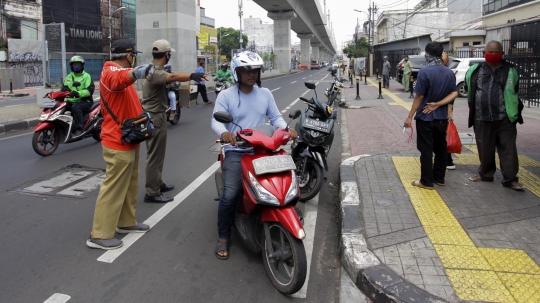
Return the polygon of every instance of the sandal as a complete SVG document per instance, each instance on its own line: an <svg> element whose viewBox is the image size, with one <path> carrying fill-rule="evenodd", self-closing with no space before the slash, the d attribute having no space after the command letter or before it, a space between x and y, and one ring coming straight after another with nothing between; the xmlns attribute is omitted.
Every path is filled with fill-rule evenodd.
<svg viewBox="0 0 540 303"><path fill-rule="evenodd" d="M411 185L415 186L425 189L432 190L435 188L431 186L428 186L424 185L419 181L421 180L419 180L412 181Z"/></svg>
<svg viewBox="0 0 540 303"><path fill-rule="evenodd" d="M480 176L477 174L473 175L475 176L471 176L467 179L470 181L475 182L479 181L488 182L493 182L493 180L484 179Z"/></svg>
<svg viewBox="0 0 540 303"><path fill-rule="evenodd" d="M519 191L523 191L525 189L524 185L519 182L512 182L509 184L503 184L503 186L508 187L514 190Z"/></svg>
<svg viewBox="0 0 540 303"><path fill-rule="evenodd" d="M229 241L224 242L220 242L219 239L215 249L215 255L218 259L222 260L226 260L228 259L230 255L229 252ZM219 252L226 252L226 255L220 255Z"/></svg>

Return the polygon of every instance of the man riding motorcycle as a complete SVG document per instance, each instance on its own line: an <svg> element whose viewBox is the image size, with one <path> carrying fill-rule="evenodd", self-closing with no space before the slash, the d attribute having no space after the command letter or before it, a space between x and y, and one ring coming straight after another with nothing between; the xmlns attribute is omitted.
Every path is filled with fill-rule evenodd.
<svg viewBox="0 0 540 303"><path fill-rule="evenodd" d="M82 125L84 114L88 113L93 103L92 96L95 88L94 83L90 75L84 71L84 59L80 56L73 56L70 61L71 72L64 81L61 91L67 91L72 92L67 99L66 111L71 111L71 115L73 116L73 124L72 131L75 138L82 133L83 125Z"/></svg>
<svg viewBox="0 0 540 303"><path fill-rule="evenodd" d="M233 80L233 76L228 64L224 62L224 63L221 64L220 69L217 73L216 78L222 78L225 84L225 87L228 88L231 86Z"/></svg>

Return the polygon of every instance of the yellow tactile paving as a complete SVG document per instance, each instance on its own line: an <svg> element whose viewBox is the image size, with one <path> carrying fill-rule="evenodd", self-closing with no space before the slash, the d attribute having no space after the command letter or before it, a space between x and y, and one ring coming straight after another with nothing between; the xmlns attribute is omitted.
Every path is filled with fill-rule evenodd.
<svg viewBox="0 0 540 303"><path fill-rule="evenodd" d="M510 292L518 303L523 303L540 302L540 276L538 275L523 274L505 273L497 273L499 278Z"/></svg>
<svg viewBox="0 0 540 303"><path fill-rule="evenodd" d="M454 162L457 164L470 165L479 166L480 164L480 162L477 154L457 154L455 155L459 158Z"/></svg>
<svg viewBox="0 0 540 303"><path fill-rule="evenodd" d="M508 289L495 272L491 271L467 270L461 270L447 269L446 272L450 280L458 297L463 300L493 302L505 302L512 303L516 301Z"/></svg>
<svg viewBox="0 0 540 303"><path fill-rule="evenodd" d="M446 205L436 190L426 190L411 185L412 180L418 179L421 172L418 157L392 157L396 169L427 235L432 243L459 298L463 300L493 302L540 302L537 297L540 293L540 270L538 266L525 252L520 250L481 248L476 247L468 235ZM464 160L472 162L473 156L477 159L477 155L465 155ZM523 288L528 286L529 290L524 293ZM527 172L533 179L537 177ZM470 148L474 150L476 146Z"/></svg>
<svg viewBox="0 0 540 303"><path fill-rule="evenodd" d="M527 253L521 250L492 248L477 248L493 269L498 272L531 274L536 275L540 275L540 267L529 257ZM538 287L540 287L539 283Z"/></svg>
<svg viewBox="0 0 540 303"><path fill-rule="evenodd" d="M540 198L540 178L526 169L525 170L524 166L535 167L540 167L540 162L537 161L527 156L523 155L519 155L519 160L520 166L518 175L520 179L519 180L525 187L528 190ZM479 165L480 163L477 157L477 153L478 153L476 145L462 145L474 153L474 155L468 154L463 154L457 155L459 159L463 164L468 165ZM498 155L496 153L496 161L497 167L500 171L500 167ZM476 155L476 161L473 159Z"/></svg>

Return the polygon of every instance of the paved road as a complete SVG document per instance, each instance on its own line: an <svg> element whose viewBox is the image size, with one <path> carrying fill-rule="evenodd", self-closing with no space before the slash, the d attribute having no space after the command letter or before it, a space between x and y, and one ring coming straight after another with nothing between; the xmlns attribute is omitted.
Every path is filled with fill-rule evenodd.
<svg viewBox="0 0 540 303"><path fill-rule="evenodd" d="M164 180L177 186L174 191L176 207L170 210L151 230L114 258L108 263L97 260L112 256L101 251L86 248L84 243L90 232L96 195L80 199L29 195L10 191L28 182L44 178L71 164L77 164L93 168L105 168L101 153L101 145L92 139L60 146L54 155L43 158L34 153L31 147L31 133L21 133L0 139L0 165L2 172L0 179L0 245L2 249L0 284L0 302L43 302L52 297L63 303L62 294L71 297L70 302L281 302L289 301L324 302L338 302L340 269L338 239L340 230L338 216L338 174L341 149L340 134L336 133L334 145L330 154L327 180L319 196L302 206L306 215L306 228L314 242L306 241L306 249L311 256L310 273L306 291L298 293L295 297L285 297L275 290L266 275L260 255L254 255L242 246L237 237L233 236L230 259L226 261L215 259L213 251L217 236L217 203L212 199L215 195L213 176L208 177L217 158L213 144L215 137L209 126L212 106L200 105L183 110L180 124L169 127L168 142ZM263 81L264 86L273 91L279 109L284 109L308 90L301 83L307 80L319 80L327 75L325 71L307 71L296 74ZM143 203L145 175L141 170L137 218L141 222L173 204L161 205ZM146 148L142 145L140 165L143 170ZM318 95L322 96L327 83L319 85ZM290 110L305 107L301 102L297 102ZM215 99L214 94L208 94L211 100Z"/></svg>
<svg viewBox="0 0 540 303"><path fill-rule="evenodd" d="M20 105L27 104L37 104L36 95L29 95L31 96L19 97L8 97L0 98L0 108L3 107L7 107Z"/></svg>

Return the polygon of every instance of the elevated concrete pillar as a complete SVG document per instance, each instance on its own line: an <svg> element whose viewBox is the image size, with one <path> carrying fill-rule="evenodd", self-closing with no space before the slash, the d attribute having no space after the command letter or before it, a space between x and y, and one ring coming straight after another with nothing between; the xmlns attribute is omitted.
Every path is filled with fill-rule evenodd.
<svg viewBox="0 0 540 303"><path fill-rule="evenodd" d="M312 58L319 60L319 62L324 61L320 58L320 54L319 50L321 43L312 43L311 46L312 52L311 54Z"/></svg>
<svg viewBox="0 0 540 303"><path fill-rule="evenodd" d="M299 67L299 69L309 69L310 67L310 43L311 45L310 39L314 37L314 35L310 33L302 33L304 34L299 34L296 36L300 39L301 61Z"/></svg>
<svg viewBox="0 0 540 303"><path fill-rule="evenodd" d="M297 17L295 11L290 11L288 12L279 12L281 13L269 12L267 15L269 18L274 20L274 54L276 54L276 66L273 67L281 72L290 72L291 66L291 21Z"/></svg>
<svg viewBox="0 0 540 303"><path fill-rule="evenodd" d="M167 1L141 0L136 0L136 28L137 42L136 49L144 53L137 55L137 64L144 64L152 62L151 48L154 41L160 39L165 39L169 41L171 45L175 50L171 57L170 63L174 72L194 73L196 66L197 53L196 48L196 33L198 29L196 18L199 8L193 0L171 0Z"/></svg>

